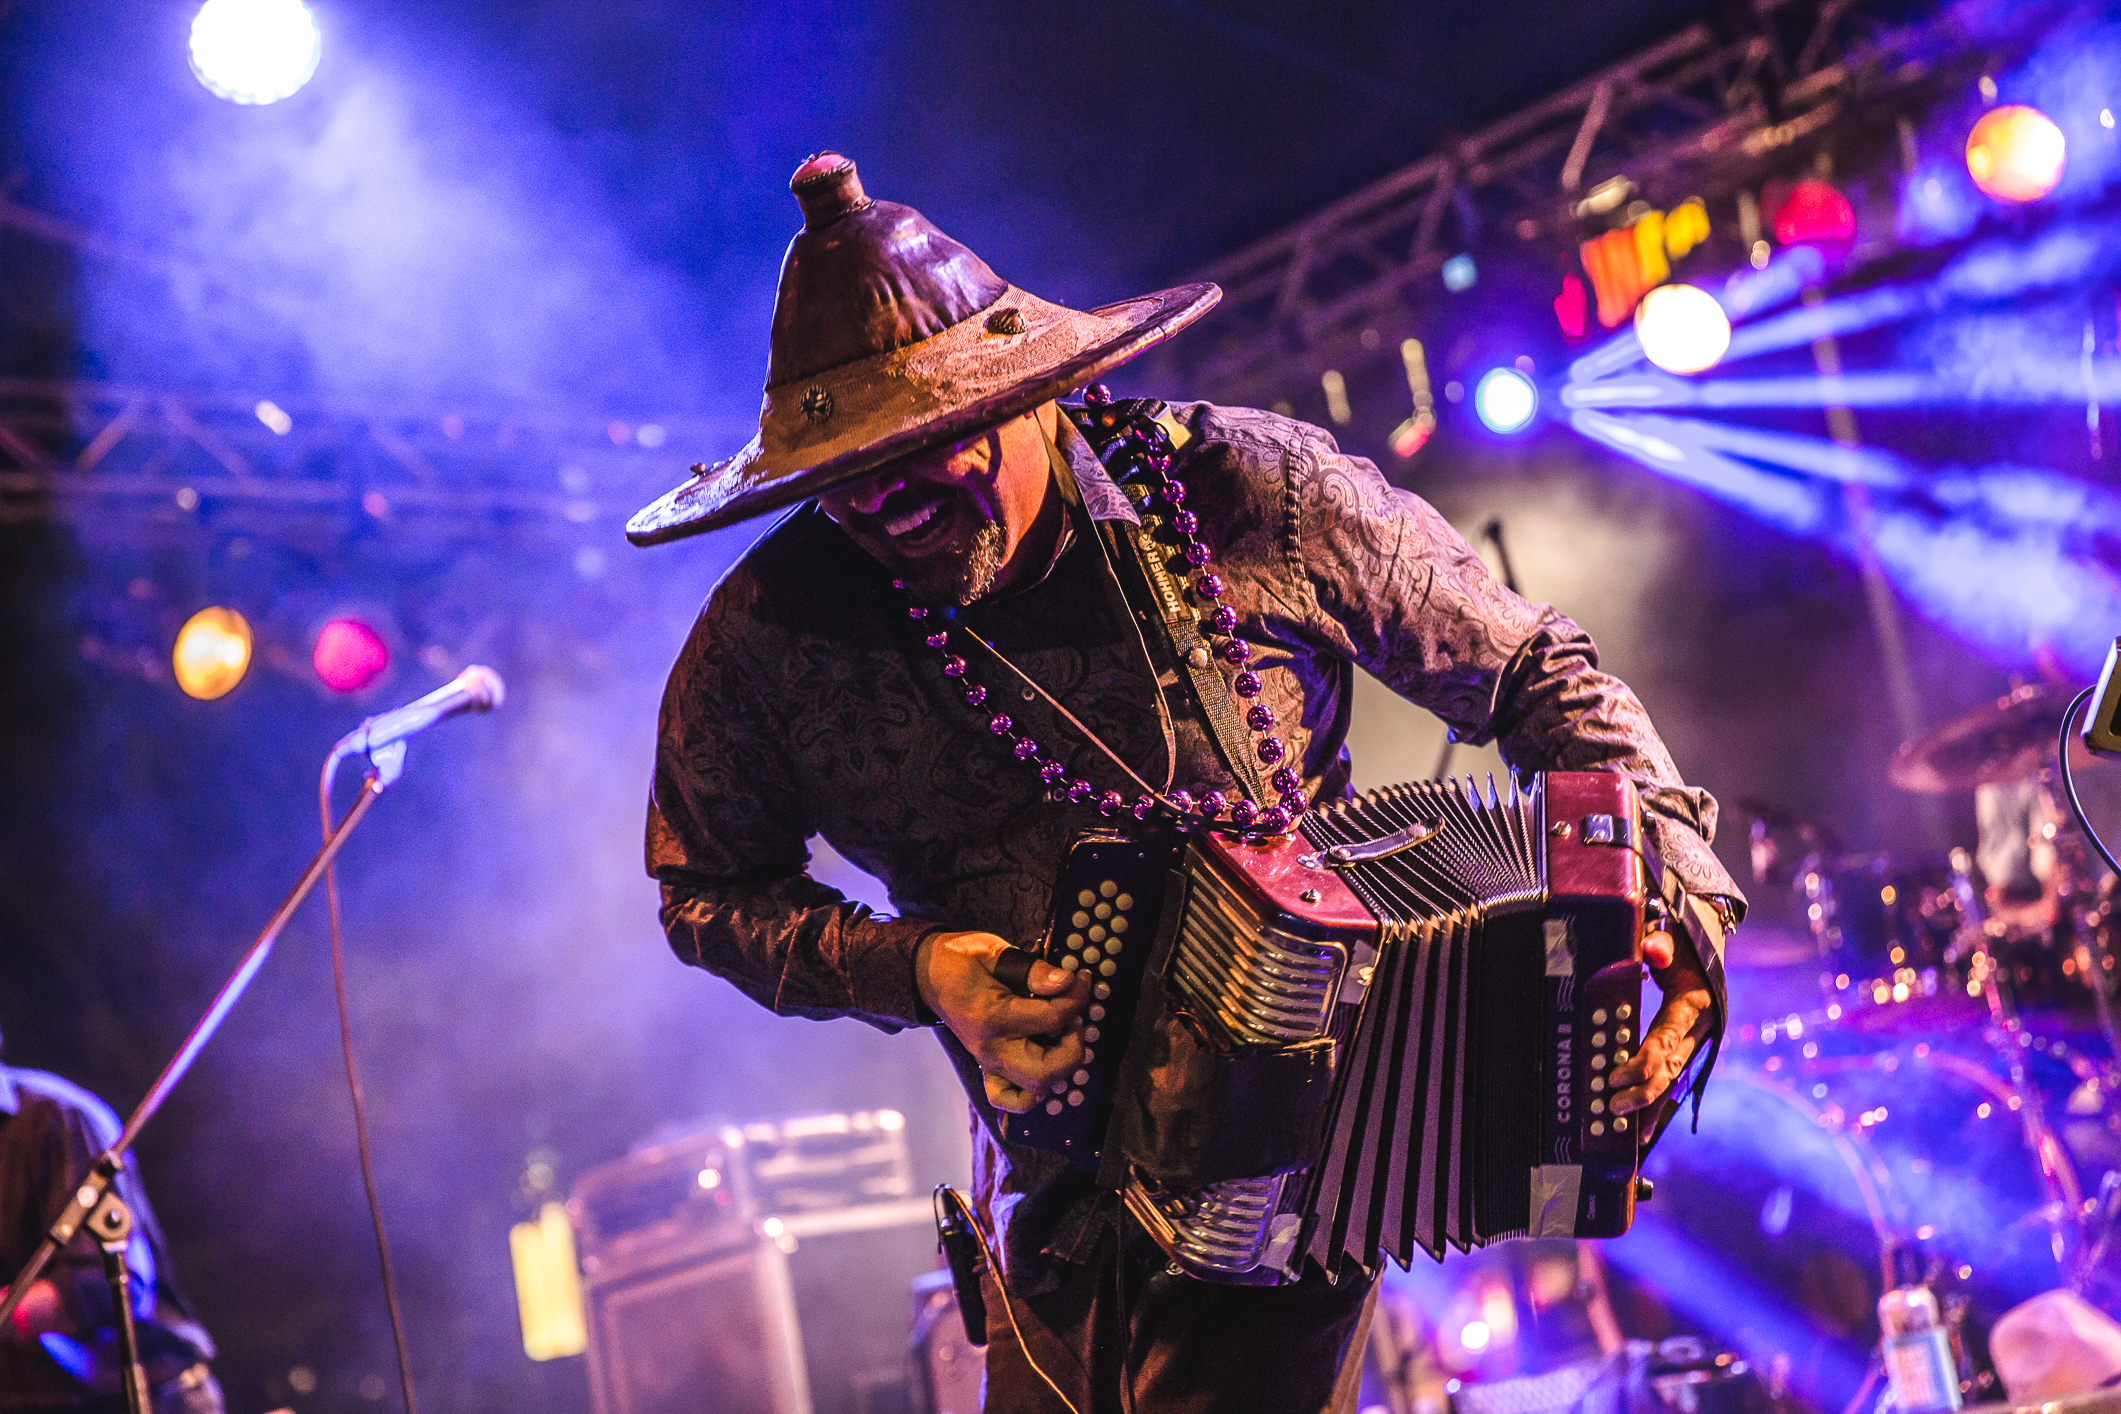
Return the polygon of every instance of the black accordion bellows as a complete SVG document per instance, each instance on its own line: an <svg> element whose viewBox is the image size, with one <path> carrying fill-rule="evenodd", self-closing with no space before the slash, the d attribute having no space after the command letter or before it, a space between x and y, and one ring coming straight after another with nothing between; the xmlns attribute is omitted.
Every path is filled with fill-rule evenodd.
<svg viewBox="0 0 2121 1414"><path fill-rule="evenodd" d="M1098 975L1094 1056L1038 1110L1010 1121L1007 1138L1067 1152L1125 1194L1127 1207L1185 1270L1211 1281L1285 1283L1312 1259L1335 1276L1375 1272L1381 1262L1528 1235L1617 1236L1630 1222L1641 1132L1608 1112L1606 1076L1629 1056L1638 1030L1647 879L1638 805L1631 782L1606 773L1547 773L1524 792L1433 781L1394 787L1308 814L1299 837L1256 843L1215 836L1150 844L1094 836L1072 848L1047 957ZM1134 931L1124 943L1079 902L1103 894L1159 919L1153 949Z"/></svg>

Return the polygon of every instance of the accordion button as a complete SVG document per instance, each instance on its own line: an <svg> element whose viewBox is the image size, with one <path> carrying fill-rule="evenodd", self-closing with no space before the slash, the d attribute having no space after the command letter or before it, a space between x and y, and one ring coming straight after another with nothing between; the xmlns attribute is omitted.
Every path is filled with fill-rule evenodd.
<svg viewBox="0 0 2121 1414"><path fill-rule="evenodd" d="M1109 927L1111 932L1115 934L1123 932L1130 926L1128 920L1125 916L1116 915L1110 922Z"/></svg>
<svg viewBox="0 0 2121 1414"><path fill-rule="evenodd" d="M1628 1020L1632 1014L1632 1008L1629 1004L1623 1003L1616 1010L1617 1018L1623 1021Z"/></svg>
<svg viewBox="0 0 2121 1414"><path fill-rule="evenodd" d="M1086 1064L1094 1061L1096 1053L1094 1048L1086 1045L1083 1059Z"/></svg>
<svg viewBox="0 0 2121 1414"><path fill-rule="evenodd" d="M1067 1097L1067 1103L1071 1106L1079 1106L1083 1103L1084 1097L1083 1092L1077 1088L1070 1091Z"/></svg>
<svg viewBox="0 0 2121 1414"><path fill-rule="evenodd" d="M1098 970L1100 974L1108 977L1116 974L1116 962L1108 958L1098 964Z"/></svg>
<svg viewBox="0 0 2121 1414"><path fill-rule="evenodd" d="M1614 1053L1615 1064L1624 1064L1630 1057L1630 1052L1625 1048L1619 1048Z"/></svg>
<svg viewBox="0 0 2121 1414"><path fill-rule="evenodd" d="M1081 907L1088 908L1094 904L1097 900L1096 894L1089 890L1082 890L1078 896L1078 902Z"/></svg>
<svg viewBox="0 0 2121 1414"><path fill-rule="evenodd" d="M1072 951L1081 949L1084 945L1085 940L1083 935L1079 933L1070 933L1066 939L1066 947Z"/></svg>
<svg viewBox="0 0 2121 1414"><path fill-rule="evenodd" d="M1096 965L1103 955L1097 947L1091 946L1084 949L1082 953L1082 960L1085 965Z"/></svg>
<svg viewBox="0 0 2121 1414"><path fill-rule="evenodd" d="M1094 1043L1100 1039L1101 1033L1099 1028L1093 1024L1085 1027L1083 1034L1083 1038L1086 1044Z"/></svg>
<svg viewBox="0 0 2121 1414"><path fill-rule="evenodd" d="M1594 1025L1604 1025L1608 1019L1608 1013L1604 1008L1593 1010L1591 1020ZM1078 918L1078 926L1080 926L1080 919Z"/></svg>
<svg viewBox="0 0 2121 1414"><path fill-rule="evenodd" d="M1089 1071L1085 1069L1078 1069L1072 1077L1074 1085L1079 1087L1087 1084L1090 1078Z"/></svg>
<svg viewBox="0 0 2121 1414"><path fill-rule="evenodd" d="M1065 1107L1062 1101L1058 1099L1052 1099L1047 1102L1045 1106L1046 1113L1050 1115L1058 1115L1063 1112Z"/></svg>
<svg viewBox="0 0 2121 1414"><path fill-rule="evenodd" d="M1072 928L1081 929L1089 926L1092 920L1090 914L1078 910L1071 918L1070 923Z"/></svg>
<svg viewBox="0 0 2121 1414"><path fill-rule="evenodd" d="M1108 935L1106 929L1100 925L1092 925L1086 934L1090 942L1097 943L1103 942Z"/></svg>
<svg viewBox="0 0 2121 1414"><path fill-rule="evenodd" d="M1594 1070L1601 1070L1605 1068L1607 1064L1607 1058L1603 1055L1594 1055L1591 1059L1591 1065Z"/></svg>
<svg viewBox="0 0 2121 1414"><path fill-rule="evenodd" d="M1594 1032L1591 1040L1591 1044L1596 1047L1603 1047L1607 1042L1607 1036L1604 1031Z"/></svg>
<svg viewBox="0 0 2121 1414"><path fill-rule="evenodd" d="M1098 892L1104 899L1110 899L1117 894L1119 888L1115 880L1107 879L1100 883Z"/></svg>
<svg viewBox="0 0 2121 1414"><path fill-rule="evenodd" d="M1107 984L1101 982L1094 984L1094 995L1096 999L1101 1000L1109 999L1111 994L1111 987Z"/></svg>
<svg viewBox="0 0 2121 1414"><path fill-rule="evenodd" d="M1631 1033L1629 1029L1625 1028L1621 1028L1616 1031L1615 1036L1616 1041L1622 1044L1628 1043L1631 1039Z"/></svg>
<svg viewBox="0 0 2121 1414"><path fill-rule="evenodd" d="M1094 1004L1089 1007L1088 1012L1089 1019L1093 1022L1102 1021L1106 1014L1105 1007Z"/></svg>
<svg viewBox="0 0 2121 1414"><path fill-rule="evenodd" d="M1590 1088L1593 1093L1601 1092L1606 1088L1604 1078L1595 1077L1590 1080Z"/></svg>
<svg viewBox="0 0 2121 1414"><path fill-rule="evenodd" d="M1593 1115L1602 1115L1605 1111L1605 1102L1601 1099L1594 1099L1590 1105L1590 1110Z"/></svg>
<svg viewBox="0 0 2121 1414"><path fill-rule="evenodd" d="M1080 958L1075 955L1071 954L1061 959L1060 966L1065 970L1072 971L1076 970L1082 965Z"/></svg>
<svg viewBox="0 0 2121 1414"><path fill-rule="evenodd" d="M1093 911L1094 917L1099 920L1105 920L1112 916L1113 908L1110 903L1100 902Z"/></svg>
<svg viewBox="0 0 2121 1414"><path fill-rule="evenodd" d="M1605 1124L1601 1121L1593 1121L1589 1127L1590 1134L1594 1137L1602 1136L1605 1131Z"/></svg>
<svg viewBox="0 0 2121 1414"><path fill-rule="evenodd" d="M1106 941L1105 950L1109 955L1117 955L1122 949L1123 945L1122 940L1113 936Z"/></svg>
<svg viewBox="0 0 2121 1414"><path fill-rule="evenodd" d="M1628 1128L1628 1120L1624 1117L1616 1117L1613 1122L1613 1126L1616 1133L1625 1132Z"/></svg>
<svg viewBox="0 0 2121 1414"><path fill-rule="evenodd" d="M1129 894L1121 893L1114 900L1115 907L1122 912L1130 910L1134 905L1134 898Z"/></svg>

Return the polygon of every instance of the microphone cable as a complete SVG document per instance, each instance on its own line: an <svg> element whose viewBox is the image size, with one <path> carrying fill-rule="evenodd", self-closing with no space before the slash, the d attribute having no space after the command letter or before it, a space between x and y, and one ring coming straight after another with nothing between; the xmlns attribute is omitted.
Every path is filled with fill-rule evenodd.
<svg viewBox="0 0 2121 1414"><path fill-rule="evenodd" d="M2078 795L2070 765L2068 747L2071 728L2086 703L2099 689L2095 686L2084 689L2070 703L2063 714L2057 736L2057 762L2066 800L2081 830L2110 870L2121 877L2121 865L2088 820Z"/></svg>
<svg viewBox="0 0 2121 1414"><path fill-rule="evenodd" d="M351 1098L360 1170L376 1245L406 1414L418 1414L408 1346L387 1235L375 1177L363 1090L357 1069L344 964L340 913L334 863L328 863L324 874L333 980L343 1061ZM326 763L320 781L319 801L323 832L327 840L332 832L331 792L339 758L335 754Z"/></svg>

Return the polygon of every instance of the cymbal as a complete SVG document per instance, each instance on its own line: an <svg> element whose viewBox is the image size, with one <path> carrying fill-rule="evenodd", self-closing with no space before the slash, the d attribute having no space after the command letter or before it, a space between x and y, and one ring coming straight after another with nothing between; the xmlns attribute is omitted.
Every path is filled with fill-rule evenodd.
<svg viewBox="0 0 2121 1414"><path fill-rule="evenodd" d="M2017 782L2035 778L2052 769L2054 748L2063 715L2075 693L2071 687L2051 684L2026 684L1986 705L1899 746L1888 765L1888 779L1894 786L1914 793L1940 795L1970 791L1981 785ZM2091 765L2095 759L2073 742L2071 768Z"/></svg>

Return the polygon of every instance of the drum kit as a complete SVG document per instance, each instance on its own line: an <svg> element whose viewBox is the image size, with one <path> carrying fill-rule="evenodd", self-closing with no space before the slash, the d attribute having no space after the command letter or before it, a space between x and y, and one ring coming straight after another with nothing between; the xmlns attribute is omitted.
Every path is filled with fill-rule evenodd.
<svg viewBox="0 0 2121 1414"><path fill-rule="evenodd" d="M2071 822L2055 778L2055 742L2070 692L2031 684L1899 748L1888 771L1895 787L1931 797L1972 793L1979 827L1976 847L1936 855L1844 854L1824 829L1751 801L1755 912L1772 916L1779 892L1793 926L1747 925L1732 944L1733 1030L1695 1137L1663 1146L1651 1163L1659 1188L1656 1216L1753 1289L1770 1327L1753 1333L1786 1360L1816 1408L1861 1407L1876 1388L1874 1305L1881 1292L1921 1282L1938 1296L1971 1383L1967 1402L1999 1397L1982 1348L1985 1329L2009 1305L2061 1286L2109 1304L2121 1294L2121 1116L2121 927L2115 881Z"/></svg>

